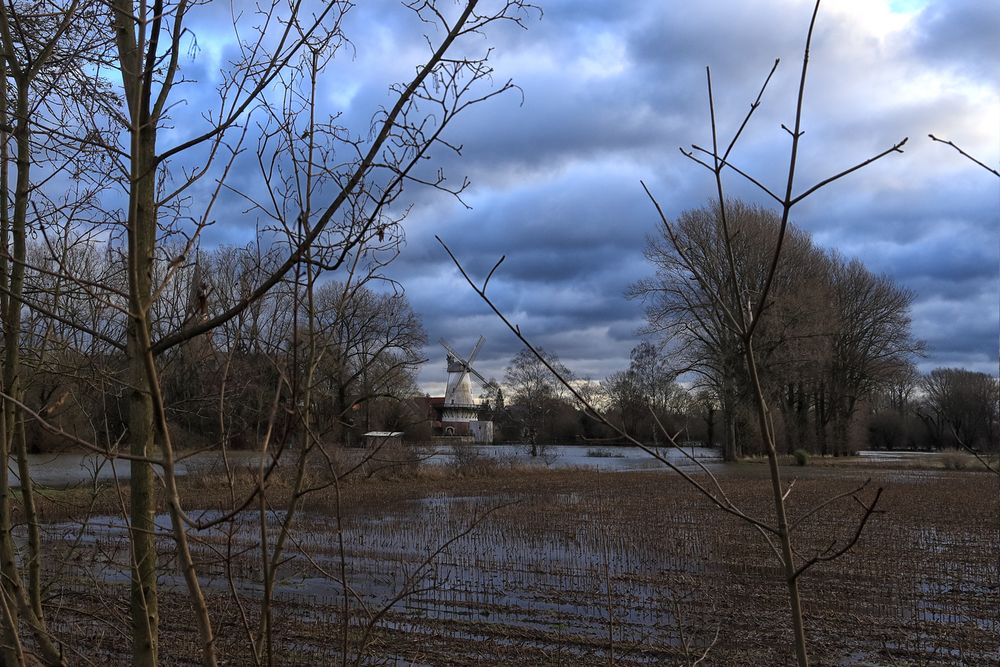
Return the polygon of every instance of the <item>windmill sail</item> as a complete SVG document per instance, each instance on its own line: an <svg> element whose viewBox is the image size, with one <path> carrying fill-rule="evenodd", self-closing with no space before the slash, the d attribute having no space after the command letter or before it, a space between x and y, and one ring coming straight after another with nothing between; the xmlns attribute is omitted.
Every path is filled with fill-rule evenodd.
<svg viewBox="0 0 1000 667"><path fill-rule="evenodd" d="M457 423L478 421L478 413L479 407L474 398L471 378L473 374L482 384L487 384L482 377L471 365L485 341L484 337L480 336L467 359L459 355L443 338L439 342L447 353L447 360L448 382L444 402L444 407L441 418L443 422L453 422Z"/></svg>

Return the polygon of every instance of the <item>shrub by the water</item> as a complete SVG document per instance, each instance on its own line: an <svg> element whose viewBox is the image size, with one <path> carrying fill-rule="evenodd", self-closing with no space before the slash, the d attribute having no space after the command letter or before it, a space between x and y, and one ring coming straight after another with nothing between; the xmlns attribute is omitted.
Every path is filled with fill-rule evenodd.
<svg viewBox="0 0 1000 667"><path fill-rule="evenodd" d="M607 449L593 448L587 450L586 456L590 458L624 458L625 454Z"/></svg>
<svg viewBox="0 0 1000 667"><path fill-rule="evenodd" d="M955 451L949 451L942 454L941 460L944 468L950 470L960 470L966 468L967 460L963 453Z"/></svg>

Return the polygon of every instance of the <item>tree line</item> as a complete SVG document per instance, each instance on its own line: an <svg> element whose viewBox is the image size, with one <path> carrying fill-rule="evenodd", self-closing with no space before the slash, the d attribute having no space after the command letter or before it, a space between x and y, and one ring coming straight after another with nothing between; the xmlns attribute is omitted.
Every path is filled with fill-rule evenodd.
<svg viewBox="0 0 1000 667"><path fill-rule="evenodd" d="M351 283L331 279L315 287L312 306L313 328L307 332L301 326L304 304L296 302L294 285L281 283L235 318L164 353L161 378L168 422L187 448L218 447L223 438L234 449L254 448L268 426L269 407L279 391L279 375L297 364L302 374L306 345L314 345L319 362L311 375L317 421L312 427L320 438L340 442L352 440L365 430L411 428L422 416L413 413L408 402L417 393L416 376L427 334L402 290L371 284L373 277L356 275ZM45 417L46 424L77 438L112 444L126 436L125 355L115 341L120 341L127 325L124 311L63 280L61 271L72 271L75 280L96 284L124 283L124 267L112 248L82 239L65 244L58 262L37 245L29 247L30 267L25 271L26 299L29 303L21 333L26 407ZM190 327L232 307L273 267L279 253L251 245L198 251L184 266L174 268L174 276L152 308L151 329L162 334ZM52 451L72 443L37 420L28 420L26 434L28 451ZM162 275L180 248L169 248L155 265L155 272ZM283 427L288 412L281 410Z"/></svg>
<svg viewBox="0 0 1000 667"><path fill-rule="evenodd" d="M878 389L911 368L923 345L911 335L909 309L915 295L883 276L872 274L861 263L818 248L805 232L790 224L782 237L781 255L770 274L772 254L782 230L780 217L769 209L739 201L726 202L728 230L724 229L718 205L686 211L678 217L671 230L648 240L645 254L656 270L655 276L632 285L630 296L644 300L649 333L659 337L676 372L689 374L720 413L726 459L759 452L760 437L752 420L754 395L743 359L745 342L728 323L723 313L747 311L769 283L769 291L753 333L758 381L767 399L779 440L788 451L803 448L823 454L842 454L859 449L864 439L858 435L859 413Z"/></svg>
<svg viewBox="0 0 1000 667"><path fill-rule="evenodd" d="M764 371L787 449L839 455L861 449L939 449L962 445L989 450L998 437L997 380L980 372L941 368L921 377L914 364L923 347L909 335L908 309L913 295L852 261L816 248L803 231L792 228L785 255L798 261L783 267L774 311L778 324L759 333ZM659 268L655 276L634 285L629 296L646 300L650 337L631 350L629 366L598 381L577 381L627 431L655 446L663 442L662 427L686 440L721 446L728 458L758 453L737 346L711 314L713 304L688 277L666 238L649 239L646 256ZM121 339L127 326L124 310L80 287L84 284L123 285L125 269L115 247L72 235L63 237L56 257L45 244L28 243L21 343L25 405L68 434L109 444L127 435ZM308 337L322 359L311 374L317 436L331 442L352 442L370 430L402 430L411 442L431 439L430 417L414 401L421 395L416 379L427 334L401 289L388 289L374 272L345 283L333 279L316 286L313 301L314 330ZM188 448L218 446L223 436L233 448L253 448L266 429L279 371L303 355L305 335L296 334L294 285L281 283L237 317L164 353L161 373L168 420ZM280 249L251 245L198 251L181 266L169 267L184 248L165 246L153 268L158 277L172 269L174 277L151 308L151 328L162 335L196 325L232 307L276 265ZM497 390L483 392L484 418L495 420L499 441L567 444L606 441L610 432L588 416L549 370L523 350L511 359ZM769 211L741 204L731 206L741 234L762 252L776 221ZM705 208L681 216L678 226L687 242L704 246L698 256L709 262L713 235L711 211ZM33 419L26 421L26 446L32 453L66 446L66 438ZM573 375L553 354L545 353L566 378Z"/></svg>
<svg viewBox="0 0 1000 667"><path fill-rule="evenodd" d="M921 376L915 365L926 349L911 333L910 309L915 295L886 276L872 273L861 262L815 246L806 232L792 225L787 231L764 319L754 336L762 384L773 410L774 425L787 453L800 449L820 455L843 455L865 449L938 449L965 446L991 451L999 440L997 379L981 372L941 367ZM727 248L717 205L683 212L675 223L673 237L665 231L648 239L645 254L656 274L633 285L627 295L645 303L648 339L631 350L629 366L597 383L581 382L607 414L627 432L654 446L663 441L663 426L685 439L721 445L726 459L759 454L761 438L753 419L753 398L742 356L742 342L726 323L717 302L725 294L731 308L739 308L728 271ZM504 380L509 392L505 408L519 418L499 416L503 437L514 439L531 432L546 442L576 442L611 437L609 432L584 416L568 392L535 356L521 352L510 362ZM727 203L733 256L742 302L753 300L761 288L779 229L779 218L772 210L739 201ZM565 378L573 378L556 356L543 351Z"/></svg>

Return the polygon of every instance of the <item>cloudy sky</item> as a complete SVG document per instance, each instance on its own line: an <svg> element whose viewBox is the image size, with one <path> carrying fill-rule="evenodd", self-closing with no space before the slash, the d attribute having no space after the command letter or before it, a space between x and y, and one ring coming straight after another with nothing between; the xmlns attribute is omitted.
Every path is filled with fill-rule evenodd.
<svg viewBox="0 0 1000 667"><path fill-rule="evenodd" d="M461 160L440 156L452 181L468 176L467 208L443 193L413 191L403 254L388 270L405 288L431 339L420 381L428 392L444 390L444 352L434 343L440 336L466 352L481 333L488 338L477 365L482 373L499 377L519 345L462 281L433 236L440 235L475 276L482 278L502 254L508 258L490 285L495 300L533 341L556 353L577 375L599 379L625 366L643 320L642 305L623 298L628 284L652 272L642 256L644 238L656 230L657 218L639 183L643 178L671 216L709 202L715 188L709 173L678 153L678 146L710 142L704 68L711 65L722 135L732 133L776 58L782 63L733 160L777 188L786 167L789 141L779 124L792 122L795 90L811 3L797 0L704 0L700 2L630 0L539 0L545 16L529 16L525 30L509 25L488 33L497 81L512 78L521 90L472 109L451 127L450 142L464 145ZM995 373L1000 322L1000 180L928 137L928 132L954 140L991 166L1000 162L999 5L985 0L829 0L821 10L813 46L797 181L799 190L909 137L905 155L893 155L809 198L794 211L793 219L823 246L862 259L871 270L886 273L918 295L912 312L914 333L928 343L922 369L956 365ZM421 25L389 2L361 2L344 24L354 47L323 93L359 123L388 100L387 85L412 75L415 58L422 54ZM767 203L759 193L733 175L728 184L732 195Z"/></svg>

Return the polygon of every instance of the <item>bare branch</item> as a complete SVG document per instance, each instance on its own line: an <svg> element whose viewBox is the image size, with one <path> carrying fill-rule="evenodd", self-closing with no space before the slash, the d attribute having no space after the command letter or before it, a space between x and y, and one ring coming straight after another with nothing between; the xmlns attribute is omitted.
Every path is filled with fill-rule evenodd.
<svg viewBox="0 0 1000 667"><path fill-rule="evenodd" d="M908 138L904 138L899 142L891 147L876 155L818 183L797 196L791 200L790 205L795 205L811 194L825 186L884 157L892 153L903 153L902 147L907 143Z"/></svg>
<svg viewBox="0 0 1000 667"><path fill-rule="evenodd" d="M435 236L455 265L464 279L483 301L518 339L557 379L567 390L585 409L588 415L606 425L621 437L662 463L668 468L678 474L704 496L714 503L718 508L766 531L777 534L777 529L734 508L718 497L691 475L654 449L641 442L605 417L602 412L598 410L539 351L522 333L518 325L512 323L496 305L475 283L450 249L439 236Z"/></svg>
<svg viewBox="0 0 1000 667"><path fill-rule="evenodd" d="M856 496L852 496L864 510L862 517L859 522L853 535L842 547L830 553L818 554L807 561L792 574L793 579L797 579L810 568L818 563L834 561L844 555L856 545L871 517L877 512L876 508L884 488L879 487L870 503L866 505Z"/></svg>
<svg viewBox="0 0 1000 667"><path fill-rule="evenodd" d="M936 142L942 143L946 145L950 146L960 154L974 163L985 169L994 175L1000 178L1000 171L987 165L966 152L950 140L945 140L938 138L932 134L928 134L929 138Z"/></svg>

